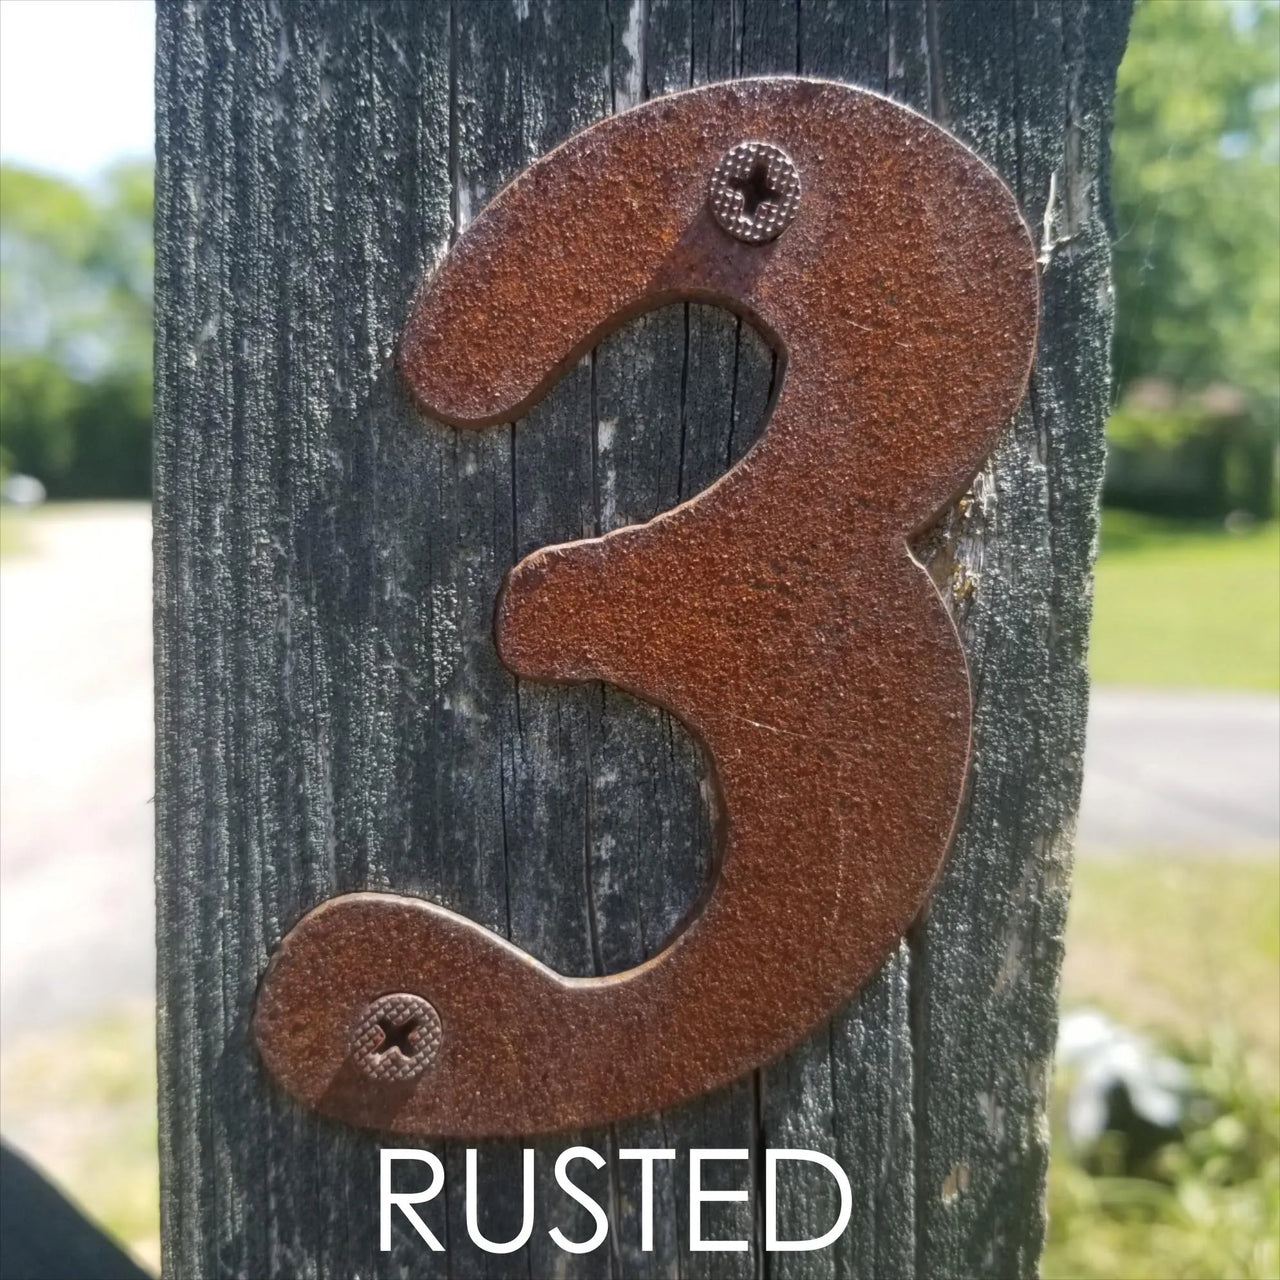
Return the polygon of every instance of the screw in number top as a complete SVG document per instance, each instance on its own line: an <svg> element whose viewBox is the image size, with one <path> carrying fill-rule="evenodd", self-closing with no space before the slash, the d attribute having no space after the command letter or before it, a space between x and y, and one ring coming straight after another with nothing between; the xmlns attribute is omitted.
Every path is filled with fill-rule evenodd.
<svg viewBox="0 0 1280 1280"><path fill-rule="evenodd" d="M708 202L718 224L732 237L751 244L761 244L773 240L782 233L795 217L801 194L801 183L795 164L781 148L764 142L743 142L730 149L717 164L709 181Z"/></svg>
<svg viewBox="0 0 1280 1280"><path fill-rule="evenodd" d="M352 1058L367 1075L378 1081L395 1083L413 1079L422 1073L437 1056L443 1037L441 1021L435 1008L422 997L408 993L394 993L380 997L369 1004L354 1030L352 1037Z"/></svg>

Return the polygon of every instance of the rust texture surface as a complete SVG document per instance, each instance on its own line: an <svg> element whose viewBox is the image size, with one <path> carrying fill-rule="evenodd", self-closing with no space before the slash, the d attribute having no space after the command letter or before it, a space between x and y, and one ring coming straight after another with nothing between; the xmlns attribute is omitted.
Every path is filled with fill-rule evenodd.
<svg viewBox="0 0 1280 1280"><path fill-rule="evenodd" d="M727 1081L781 1053L831 1013L873 973L918 912L945 856L966 776L971 704L963 651L942 603L906 543L968 483L1014 411L1026 384L1035 338L1038 285L1031 241L1012 195L977 157L924 118L870 93L816 80L764 79L717 85L660 99L587 129L525 171L466 231L418 297L401 347L401 370L426 416L471 429L517 418L580 355L626 318L680 297L714 301L745 315L777 349L785 369L765 433L744 460L711 488L646 524L535 552L511 569L497 604L494 635L502 661L523 678L562 681L604 680L672 711L707 747L718 787L718 862L699 905L666 949L639 967L603 978L565 978L472 921L427 901L374 892L335 897L305 916L282 942L262 982L253 1026L271 1073L298 1098L336 1118L392 1131L462 1137L554 1131L661 1109ZM767 143L793 162L799 185L790 221L767 242L729 235L708 203L709 182L724 158L743 142ZM370 1008L388 994L430 1002L433 1059L420 1070L368 1070ZM768 172L758 184L756 216L770 217Z"/></svg>

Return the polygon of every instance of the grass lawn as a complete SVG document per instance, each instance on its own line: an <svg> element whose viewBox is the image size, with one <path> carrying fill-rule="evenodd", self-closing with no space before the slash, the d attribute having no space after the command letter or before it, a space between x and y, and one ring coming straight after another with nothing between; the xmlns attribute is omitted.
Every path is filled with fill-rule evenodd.
<svg viewBox="0 0 1280 1280"><path fill-rule="evenodd" d="M1218 1026L1231 1031L1273 1080L1280 1078L1280 864L1275 860L1207 856L1080 858L1076 865L1062 984L1062 1008L1095 1006L1125 1025L1163 1039L1193 1043Z"/></svg>
<svg viewBox="0 0 1280 1280"><path fill-rule="evenodd" d="M158 1188L154 1009L137 1004L79 1028L25 1034L0 1054L0 1114L6 1138L38 1155L39 1166L92 1217L147 1267L159 1272L159 1192Z"/></svg>
<svg viewBox="0 0 1280 1280"><path fill-rule="evenodd" d="M1234 534L1219 526L1175 522L1111 509L1104 512L1101 547L1097 568L1089 668L1096 683L1198 688L1280 690L1280 523L1270 522Z"/></svg>
<svg viewBox="0 0 1280 1280"><path fill-rule="evenodd" d="M0 557L6 557L25 549L27 544L26 527L28 516L26 512L7 507L0 507Z"/></svg>
<svg viewBox="0 0 1280 1280"><path fill-rule="evenodd" d="M1062 1008L1095 1007L1197 1065L1197 1080L1211 1090L1218 1117L1169 1151L1164 1179L1090 1176L1072 1157L1063 1134L1061 1079L1054 1109L1054 1144L1049 1181L1050 1227L1042 1274L1049 1280L1270 1280L1280 1269L1280 859L1240 860L1206 854L1201 857L1086 859L1077 862L1063 976Z"/></svg>

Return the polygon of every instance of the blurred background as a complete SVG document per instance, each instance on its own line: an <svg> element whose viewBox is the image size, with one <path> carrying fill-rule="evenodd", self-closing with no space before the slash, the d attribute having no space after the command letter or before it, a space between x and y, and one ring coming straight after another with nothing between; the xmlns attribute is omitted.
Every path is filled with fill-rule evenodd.
<svg viewBox="0 0 1280 1280"><path fill-rule="evenodd" d="M1280 1274L1280 532L1276 517L1280 365L1280 5L1266 0L1140 0L1120 78L1114 139L1115 375L1090 665L1095 683L1062 998L1064 1016L1055 1099L1046 1277L1274 1277ZM149 445L151 388L152 6L142 0L0 0L0 876L0 1131L151 1269L159 1265L154 1093Z"/></svg>

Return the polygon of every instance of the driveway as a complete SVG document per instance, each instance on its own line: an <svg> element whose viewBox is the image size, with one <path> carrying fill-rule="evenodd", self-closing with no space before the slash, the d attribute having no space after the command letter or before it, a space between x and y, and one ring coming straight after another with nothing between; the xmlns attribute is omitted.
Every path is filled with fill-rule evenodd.
<svg viewBox="0 0 1280 1280"><path fill-rule="evenodd" d="M1280 697L1250 693L1165 691L1099 688L1092 694L1077 845L1081 851L1142 848L1173 851L1227 851L1274 856L1280 836Z"/></svg>
<svg viewBox="0 0 1280 1280"><path fill-rule="evenodd" d="M40 511L23 523L23 547L0 564L0 952L0 1035L6 1039L19 1028L53 1025L134 998L149 998L154 990L150 508L147 504L83 504Z"/></svg>
<svg viewBox="0 0 1280 1280"><path fill-rule="evenodd" d="M0 1035L62 1023L153 995L152 730L149 509L144 503L51 508L30 520L30 547L0 565L0 879ZM1273 857L1280 834L1280 698L1264 695L1102 690L1093 699L1079 840L1082 852L1140 848L1167 851L1252 851Z"/></svg>

